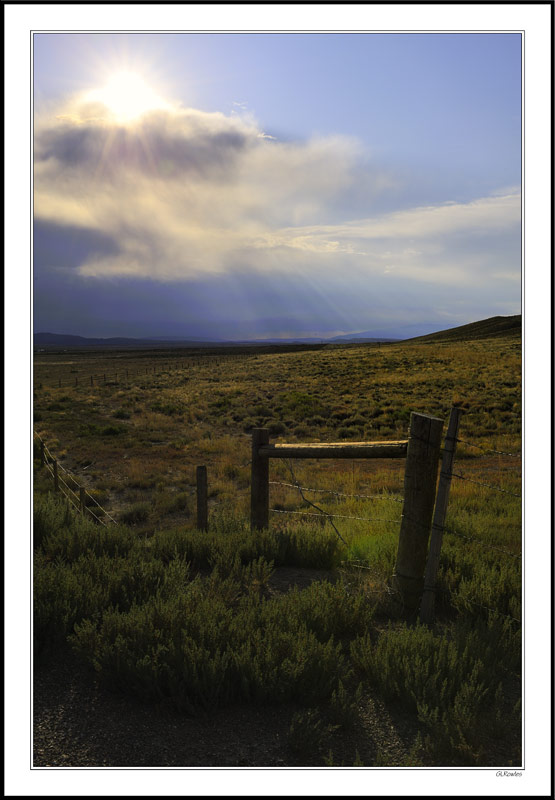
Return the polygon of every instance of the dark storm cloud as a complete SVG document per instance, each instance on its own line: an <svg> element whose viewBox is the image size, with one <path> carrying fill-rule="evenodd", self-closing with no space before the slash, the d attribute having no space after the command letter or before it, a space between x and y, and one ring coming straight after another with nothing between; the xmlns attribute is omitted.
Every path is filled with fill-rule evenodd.
<svg viewBox="0 0 555 800"><path fill-rule="evenodd" d="M108 125L102 120L69 121L64 119L56 126L39 131L35 143L35 158L37 162L55 161L60 169L67 168L84 172L93 171L108 174L130 171L145 176L169 177L191 172L209 179L211 175L222 180L248 146L255 146L259 143L252 130L235 127L227 129L221 127L218 114L209 124L195 112L184 112L178 117L168 117L167 113L152 112L139 123L131 127L114 123Z"/></svg>
<svg viewBox="0 0 555 800"><path fill-rule="evenodd" d="M34 268L36 272L59 270L75 269L92 257L102 257L115 256L119 251L119 247L112 237L101 232L81 227L62 225L47 221L35 220L33 227Z"/></svg>
<svg viewBox="0 0 555 800"><path fill-rule="evenodd" d="M225 276L208 276L203 280L158 283L152 280L115 278L108 281L97 278L83 278L72 273L53 273L44 280L39 276L35 289L35 330L91 336L155 336L239 339L281 336L328 336L354 331L372 330L376 336L413 336L487 316L491 310L488 299L477 300L474 287L470 285L458 293L454 313L447 314L442 311L452 300L451 291L438 291L434 308L426 308L427 287L419 281L405 281L406 295L389 292L384 284L369 287L359 284L353 288L341 276L329 287L315 291L314 282L301 275L294 278L270 275L254 275L239 271ZM507 313L501 304L498 313Z"/></svg>

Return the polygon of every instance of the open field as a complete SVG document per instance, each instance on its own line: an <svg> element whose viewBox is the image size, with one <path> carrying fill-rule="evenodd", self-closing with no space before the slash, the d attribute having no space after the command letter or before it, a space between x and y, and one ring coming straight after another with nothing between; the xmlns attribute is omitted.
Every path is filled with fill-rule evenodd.
<svg viewBox="0 0 555 800"><path fill-rule="evenodd" d="M56 714L46 701L49 667L69 645L77 662L94 668L71 701L79 709L79 696L108 690L126 693L130 719L141 713L135 703L147 702L176 727L177 751L137 750L135 755L76 746L78 737L64 744L64 758L49 748L38 724L36 763L90 764L233 765L415 765L515 766L520 764L521 436L521 337L512 332L491 339L363 345L197 350L40 352L34 360L34 430L63 468L69 488L83 486L108 514L106 528L63 510L35 445L35 642L38 722L47 726ZM270 531L249 532L250 430L269 427L272 442L384 441L405 438L411 410L447 419L453 404L464 408L440 566L436 625L429 630L402 616L387 586L395 564L403 490L404 460L270 462ZM183 744L196 724L201 731L243 714L237 747L228 751L217 737L204 750ZM209 533L196 531L195 466L208 467ZM306 503L291 483L307 487L306 497L330 514L342 538ZM248 738L248 718L257 732ZM269 721L262 737L261 719Z"/></svg>

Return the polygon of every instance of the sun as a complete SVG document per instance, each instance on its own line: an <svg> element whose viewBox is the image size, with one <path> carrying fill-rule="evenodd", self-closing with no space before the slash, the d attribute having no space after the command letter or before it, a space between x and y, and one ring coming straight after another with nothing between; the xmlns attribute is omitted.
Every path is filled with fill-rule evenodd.
<svg viewBox="0 0 555 800"><path fill-rule="evenodd" d="M148 84L139 73L128 71L122 71L112 74L105 85L88 93L87 100L102 103L119 122L128 123L136 120L149 111L165 109L169 106Z"/></svg>

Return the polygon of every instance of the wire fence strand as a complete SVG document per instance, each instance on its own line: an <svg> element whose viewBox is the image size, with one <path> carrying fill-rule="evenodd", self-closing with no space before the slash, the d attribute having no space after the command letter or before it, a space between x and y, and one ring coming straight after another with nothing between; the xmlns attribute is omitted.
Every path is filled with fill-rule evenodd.
<svg viewBox="0 0 555 800"><path fill-rule="evenodd" d="M294 484L278 481L268 481L272 485L279 485L296 489L303 489L301 490L317 493L326 493L341 497L367 499L391 500L395 502L401 503L404 501L391 495L379 494L375 495L353 494L344 493L333 490L304 487L300 487Z"/></svg>
<svg viewBox="0 0 555 800"><path fill-rule="evenodd" d="M99 518L90 508L87 508L87 513L89 514L101 524L106 527L107 527L107 523Z"/></svg>
<svg viewBox="0 0 555 800"><path fill-rule="evenodd" d="M484 452L488 452L496 454L520 459L522 454L518 454L501 451L490 448L486 448L480 445L458 438L457 438L456 442L482 450Z"/></svg>
<svg viewBox="0 0 555 800"><path fill-rule="evenodd" d="M457 537L474 543L486 549L490 549L495 550L516 558L520 558L522 557L520 553L515 553L504 548L489 544L477 538L463 534L449 527L445 527L444 530L447 533Z"/></svg>
<svg viewBox="0 0 555 800"><path fill-rule="evenodd" d="M45 456L49 456L52 463L57 463L58 467L75 481L75 483L79 486L78 482L75 476L61 464L52 454L40 436L34 431L34 435L43 446ZM116 520L104 509L92 494L85 489L85 496L91 500L113 524L117 524ZM66 482L59 474L58 476L58 482L63 484L77 499L77 505L69 495L68 497L76 507L79 512L81 510L80 503L80 499L77 494ZM52 465L51 466L46 459L44 465L54 479L55 475ZM94 517L100 524L107 525L89 508L87 508L88 513ZM67 495L61 488L60 490L66 497Z"/></svg>
<svg viewBox="0 0 555 800"><path fill-rule="evenodd" d="M393 524L399 524L401 520L394 520L382 518L371 518L350 516L346 515L332 514L325 511L321 513L306 512L282 509L269 509L272 513L295 514L300 515L317 517L325 519L328 518L333 518L372 522L383 522Z"/></svg>
<svg viewBox="0 0 555 800"><path fill-rule="evenodd" d="M77 505L75 500L63 489L59 488L61 489L59 489L61 493L73 506L79 510L79 506Z"/></svg>
<svg viewBox="0 0 555 800"><path fill-rule="evenodd" d="M73 494L79 502L79 498L76 492L72 489L69 486L63 478L64 477L59 476L59 482L63 484L71 494Z"/></svg>
<svg viewBox="0 0 555 800"><path fill-rule="evenodd" d="M467 481L505 494L508 494L517 498L521 499L522 495L510 491L484 482L479 481L457 473L453 472L452 477Z"/></svg>
<svg viewBox="0 0 555 800"><path fill-rule="evenodd" d="M327 518L339 539L346 545L347 544L345 540L341 535L331 518L331 515L326 512L304 496L302 488L296 478L291 459L289 459L287 463L294 483L304 501L308 504L316 509L320 514Z"/></svg>

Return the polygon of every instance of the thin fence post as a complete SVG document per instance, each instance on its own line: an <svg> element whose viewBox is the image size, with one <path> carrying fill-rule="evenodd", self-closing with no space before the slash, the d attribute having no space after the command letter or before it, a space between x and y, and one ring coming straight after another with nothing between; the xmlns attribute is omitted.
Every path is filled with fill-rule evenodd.
<svg viewBox="0 0 555 800"><path fill-rule="evenodd" d="M455 454L459 425L462 409L454 407L451 410L444 446L437 494L432 525L429 551L425 574L424 589L420 611L420 621L429 625L433 620L434 614L436 581L438 569L452 476L452 470Z"/></svg>
<svg viewBox="0 0 555 800"><path fill-rule="evenodd" d="M93 377L91 374L90 381L90 385L93 386Z"/></svg>
<svg viewBox="0 0 555 800"><path fill-rule="evenodd" d="M58 463L56 459L54 459L53 464L54 483L54 487L55 491L59 491L59 484L58 467Z"/></svg>
<svg viewBox="0 0 555 800"><path fill-rule="evenodd" d="M81 486L79 490L79 496L80 512L83 516L85 512L85 491L84 487Z"/></svg>
<svg viewBox="0 0 555 800"><path fill-rule="evenodd" d="M78 384L78 379L76 376L75 381L75 386L79 385Z"/></svg>
<svg viewBox="0 0 555 800"><path fill-rule="evenodd" d="M196 471L197 497L197 528L202 531L208 531L208 501L207 478L207 470L206 466L197 466Z"/></svg>
<svg viewBox="0 0 555 800"><path fill-rule="evenodd" d="M264 529L269 527L269 458L259 456L259 450L261 446L269 444L269 430L264 428L260 428L252 430L251 482L251 529Z"/></svg>
<svg viewBox="0 0 555 800"><path fill-rule="evenodd" d="M42 468L45 464L45 446L43 441L41 439L40 444L40 458L41 466Z"/></svg>
<svg viewBox="0 0 555 800"><path fill-rule="evenodd" d="M418 608L424 585L424 575L426 564L428 543L434 506L443 421L437 418L413 412L411 414L404 483L404 500L395 570L392 581L393 587L399 591L406 611L413 612Z"/></svg>

